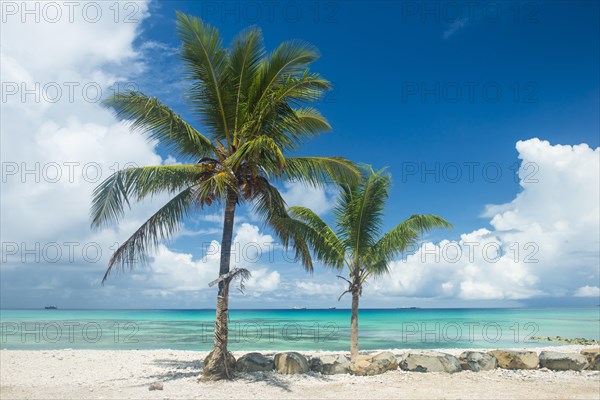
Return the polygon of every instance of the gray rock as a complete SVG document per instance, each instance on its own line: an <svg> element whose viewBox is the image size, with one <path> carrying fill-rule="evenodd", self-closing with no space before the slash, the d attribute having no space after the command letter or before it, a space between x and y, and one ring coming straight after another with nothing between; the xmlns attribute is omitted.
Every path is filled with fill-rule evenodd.
<svg viewBox="0 0 600 400"><path fill-rule="evenodd" d="M236 360L232 353L230 352L228 352L227 356L229 367L230 365L232 369L233 368L235 367ZM204 360L203 366L207 366L210 361L211 357L212 358L214 350L208 354Z"/></svg>
<svg viewBox="0 0 600 400"><path fill-rule="evenodd" d="M279 353L275 355L274 360L274 365L277 372L283 374L302 374L308 372L309 368L307 359L302 355L296 352L288 352L286 353Z"/></svg>
<svg viewBox="0 0 600 400"><path fill-rule="evenodd" d="M461 371L461 364L457 358L449 354L439 352L427 351L421 351L419 352L410 352L403 355L400 364L401 369L409 371L420 372L442 372L453 373Z"/></svg>
<svg viewBox="0 0 600 400"><path fill-rule="evenodd" d="M537 353L532 351L523 351L501 350L495 350L488 353L497 358L499 367L506 369L536 369L539 363L539 359Z"/></svg>
<svg viewBox="0 0 600 400"><path fill-rule="evenodd" d="M270 371L274 369L274 364L273 360L261 354L256 352L251 352L253 353L248 353L239 358L236 363L236 370L242 372L251 372Z"/></svg>
<svg viewBox="0 0 600 400"><path fill-rule="evenodd" d="M350 370L354 375L365 376L369 376L381 374L387 371L397 369L398 365L396 357L392 352L383 352L375 355L360 355L358 356L350 362Z"/></svg>
<svg viewBox="0 0 600 400"><path fill-rule="evenodd" d="M492 355L482 352L472 351L468 351L460 354L458 358L461 365L462 370L470 370L475 372L492 370L498 367L498 360Z"/></svg>
<svg viewBox="0 0 600 400"><path fill-rule="evenodd" d="M347 357L343 355L338 354L336 355L325 355L318 357L311 358L309 363L309 367L311 371L318 372L324 375L345 374L350 372L350 362Z"/></svg>
<svg viewBox="0 0 600 400"><path fill-rule="evenodd" d="M588 368L592 370L600 371L600 347L598 348L594 348L581 350L580 354L584 355L587 359L589 365Z"/></svg>
<svg viewBox="0 0 600 400"><path fill-rule="evenodd" d="M586 356L575 353L571 354L548 351L542 351L539 357L540 366L551 370L560 371L571 370L580 371L588 367L588 362Z"/></svg>
<svg viewBox="0 0 600 400"><path fill-rule="evenodd" d="M162 392L163 388L163 384L160 382L155 382L151 384L148 386L149 391L161 390Z"/></svg>

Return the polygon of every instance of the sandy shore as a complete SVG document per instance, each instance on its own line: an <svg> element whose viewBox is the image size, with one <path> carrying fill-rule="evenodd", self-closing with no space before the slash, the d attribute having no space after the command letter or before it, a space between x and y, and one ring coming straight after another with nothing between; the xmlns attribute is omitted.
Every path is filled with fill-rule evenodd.
<svg viewBox="0 0 600 400"><path fill-rule="evenodd" d="M453 374L391 371L379 376L361 377L346 375L322 376L318 374L288 376L271 373L244 374L231 382L198 383L196 379L202 367L201 361L206 354L201 352L166 350L113 351L103 350L69 350L35 351L0 350L0 399L115 399L252 398L316 398L339 399L357 398L374 399L486 399L509 398L534 399L598 399L600 395L600 372L593 371L575 372L555 372L544 370L522 371L497 370L475 373L469 371ZM579 352L584 346L562 346L547 349L564 352ZM164 391L148 391L149 384L158 381L163 383ZM444 349L447 353L458 354L465 349ZM400 355L403 350L393 350ZM238 357L244 353L233 353ZM539 352L544 348L535 348Z"/></svg>

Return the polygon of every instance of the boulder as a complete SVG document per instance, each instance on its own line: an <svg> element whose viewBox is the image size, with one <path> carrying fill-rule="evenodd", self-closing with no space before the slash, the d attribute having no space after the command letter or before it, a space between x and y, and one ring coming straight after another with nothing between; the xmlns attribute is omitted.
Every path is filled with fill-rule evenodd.
<svg viewBox="0 0 600 400"><path fill-rule="evenodd" d="M274 360L274 365L277 372L283 374L302 374L308 372L309 368L307 359L302 355L296 352L287 352L285 353L279 353L275 355Z"/></svg>
<svg viewBox="0 0 600 400"><path fill-rule="evenodd" d="M248 353L239 358L236 363L236 370L242 372L251 372L270 371L274 369L274 364L273 360L261 354L256 352L251 352L253 353Z"/></svg>
<svg viewBox="0 0 600 400"><path fill-rule="evenodd" d="M598 348L594 348L581 350L580 354L584 355L587 359L588 363L588 368L592 370L600 371L600 347Z"/></svg>
<svg viewBox="0 0 600 400"><path fill-rule="evenodd" d="M309 367L311 371L318 372L324 375L345 374L350 372L350 362L346 356L337 354L339 355L325 355L318 357L311 358L309 363Z"/></svg>
<svg viewBox="0 0 600 400"><path fill-rule="evenodd" d="M497 358L499 367L506 369L536 369L539 363L539 359L537 353L532 351L523 351L501 350L495 350L487 353Z"/></svg>
<svg viewBox="0 0 600 400"><path fill-rule="evenodd" d="M228 356L227 354L228 359L228 363L231 367L235 367L236 361L235 357L233 355L231 352L228 352ZM213 355L214 350L208 354L204 360L204 366L208 365L209 362Z"/></svg>
<svg viewBox="0 0 600 400"><path fill-rule="evenodd" d="M403 355L400 364L400 368L404 370L416 372L442 372L453 373L461 371L461 364L457 358L449 354L431 351L422 351L418 352L410 352Z"/></svg>
<svg viewBox="0 0 600 400"><path fill-rule="evenodd" d="M160 382L153 382L155 383L151 383L148 388L149 390L150 391L163 390L163 384Z"/></svg>
<svg viewBox="0 0 600 400"><path fill-rule="evenodd" d="M560 371L571 370L580 371L588 367L588 363L587 359L584 355L575 353L571 354L548 351L542 351L539 357L540 366L553 370Z"/></svg>
<svg viewBox="0 0 600 400"><path fill-rule="evenodd" d="M354 375L363 376L369 376L381 374L387 371L397 369L398 365L397 360L394 354L390 352L385 352L374 355L359 355L350 362L350 370Z"/></svg>
<svg viewBox="0 0 600 400"><path fill-rule="evenodd" d="M495 369L498 365L498 360L492 355L483 352L471 351L462 352L458 358L462 369L463 370L468 370L476 372L482 371L486 371Z"/></svg>

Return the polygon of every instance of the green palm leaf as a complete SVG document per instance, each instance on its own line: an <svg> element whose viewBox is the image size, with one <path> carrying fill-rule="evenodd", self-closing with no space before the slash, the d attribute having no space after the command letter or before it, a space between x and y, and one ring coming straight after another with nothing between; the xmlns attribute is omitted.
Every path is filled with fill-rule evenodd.
<svg viewBox="0 0 600 400"><path fill-rule="evenodd" d="M349 160L339 157L291 157L286 159L286 168L280 171L279 176L283 179L319 187L322 187L329 184L355 184L359 181L360 173L357 167Z"/></svg>
<svg viewBox="0 0 600 400"><path fill-rule="evenodd" d="M109 264L102 281L104 283L114 268L124 269L128 266L131 270L137 266L142 266L146 265L149 259L148 252L156 248L162 240L169 239L178 229L181 223L194 203L194 192L191 188L187 188L174 197L155 213L140 227L115 251L110 260Z"/></svg>
<svg viewBox="0 0 600 400"><path fill-rule="evenodd" d="M203 170L202 166L194 164L176 164L172 165L153 166L129 168L115 172L99 185L93 192L91 215L92 215L92 226L96 228L116 222L123 216L125 205L130 205L130 200L138 201L146 197L160 193L173 193L189 186L198 179Z"/></svg>
<svg viewBox="0 0 600 400"><path fill-rule="evenodd" d="M132 130L137 130L148 135L149 140L158 140L170 151L179 156L199 158L213 154L215 149L211 141L183 120L180 116L164 105L155 98L151 98L139 92L128 91L124 93L118 93L105 100L104 104L114 110L117 117L133 121Z"/></svg>
<svg viewBox="0 0 600 400"><path fill-rule="evenodd" d="M231 121L234 116L234 110L226 106L231 103L229 98L231 94L231 76L229 66L229 58L227 52L223 47L218 30L205 23L201 19L177 12L177 29L179 37L182 42L182 58L186 64L192 84L189 97L194 108L205 121L207 125L213 128L212 134L226 141L227 149L231 148Z"/></svg>

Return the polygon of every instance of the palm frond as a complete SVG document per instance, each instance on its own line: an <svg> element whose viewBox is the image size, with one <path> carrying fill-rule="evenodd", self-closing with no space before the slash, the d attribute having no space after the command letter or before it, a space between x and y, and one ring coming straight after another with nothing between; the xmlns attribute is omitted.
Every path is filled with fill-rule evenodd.
<svg viewBox="0 0 600 400"><path fill-rule="evenodd" d="M414 215L402 222L382 236L375 245L373 245L365 255L365 263L370 271L375 274L387 273L389 262L412 246L416 245L419 239L423 233L435 228L450 228L453 226L442 218L431 214L425 215Z"/></svg>
<svg viewBox="0 0 600 400"><path fill-rule="evenodd" d="M240 166L242 162L253 163L269 170L279 170L286 167L286 160L283 153L275 141L272 138L262 135L245 142L232 154L227 159L227 164L231 169L235 170Z"/></svg>
<svg viewBox="0 0 600 400"><path fill-rule="evenodd" d="M133 121L132 130L138 130L148 135L149 139L158 141L176 155L199 158L215 154L215 148L211 141L187 123L181 117L155 98L151 98L139 92L127 91L129 92L118 93L106 99L103 104L113 109L117 117Z"/></svg>
<svg viewBox="0 0 600 400"><path fill-rule="evenodd" d="M315 47L308 43L296 40L282 42L264 61L261 65L261 76L257 83L253 89L253 97L251 103L257 108L261 108L263 100L267 98L269 94L274 92L279 84L290 76L296 76L304 73L308 65L319 58L319 52Z"/></svg>
<svg viewBox="0 0 600 400"><path fill-rule="evenodd" d="M283 246L287 250L292 249L295 253L294 258L300 262L307 271L313 272L313 265L310 250L305 238L300 230L295 228L294 221L287 213L287 206L283 198L277 188L269 183L267 179L260 177L258 179L259 185L257 192L253 200L253 209L275 233L281 241Z"/></svg>
<svg viewBox="0 0 600 400"><path fill-rule="evenodd" d="M286 167L277 174L281 178L317 187L322 187L329 184L348 185L354 185L360 180L360 171L354 163L344 158L338 157L290 157L286 159Z"/></svg>
<svg viewBox="0 0 600 400"><path fill-rule="evenodd" d="M281 148L292 152L309 139L326 132L331 131L331 127L327 120L316 110L308 107L296 109L281 107L286 109L273 112L268 116L274 119L266 121L256 121L262 124L264 134L272 137Z"/></svg>
<svg viewBox="0 0 600 400"><path fill-rule="evenodd" d="M313 253L317 259L326 265L335 268L343 268L345 261L345 249L343 244L332 229L315 213L311 210L305 207L294 206L287 210L293 219L290 222L290 228L299 233L309 245Z"/></svg>
<svg viewBox="0 0 600 400"><path fill-rule="evenodd" d="M91 209L92 227L100 227L116 222L122 218L125 205L130 205L130 200L138 201L150 195L154 195L158 193L173 193L191 185L203 170L202 166L195 164L175 164L169 165L138 167L128 168L115 172L94 189Z"/></svg>
<svg viewBox="0 0 600 400"><path fill-rule="evenodd" d="M231 77L235 94L232 99L235 104L235 116L233 129L234 133L234 141L237 145L238 128L244 124L248 110L248 95L252 85L257 79L262 60L265 54L265 50L263 42L262 33L259 28L253 27L240 32L234 41L231 49L230 60Z"/></svg>
<svg viewBox="0 0 600 400"><path fill-rule="evenodd" d="M232 95L232 84L229 66L229 58L227 52L223 47L219 31L196 17L177 11L177 31L182 44L182 58L188 70L188 77L192 83L189 93L192 106L204 120L208 126L213 128L213 134L226 142L227 149L231 148L232 142L230 130L234 119L235 109L231 109L234 103L227 97Z"/></svg>
<svg viewBox="0 0 600 400"><path fill-rule="evenodd" d="M123 244L119 246L110 259L109 264L102 281L104 283L114 268L119 268L123 270L127 267L133 269L137 266L144 266L148 263L149 259L148 253L159 245L162 240L170 239L174 233L178 228L194 203L194 192L191 188L187 188L174 197L155 213L126 240Z"/></svg>
<svg viewBox="0 0 600 400"><path fill-rule="evenodd" d="M221 170L210 175L201 181L197 182L194 188L194 197L200 205L213 205L211 204L225 201L231 192L238 193L239 189L235 177L229 172L225 170Z"/></svg>
<svg viewBox="0 0 600 400"><path fill-rule="evenodd" d="M345 215L342 221L342 225L348 232L346 246L351 248L357 265L360 254L365 254L369 247L375 244L376 239L380 232L382 224L383 212L388 195L390 183L390 178L381 171L377 173L370 172L363 185L358 186L355 190L352 201L348 204L348 208L344 211Z"/></svg>
<svg viewBox="0 0 600 400"><path fill-rule="evenodd" d="M320 100L325 93L331 89L331 83L320 75L316 73L311 73L307 70L304 70L301 76L287 76L283 82L281 82L279 86L272 96L275 102L279 102L284 101L299 105L305 102L314 102Z"/></svg>

